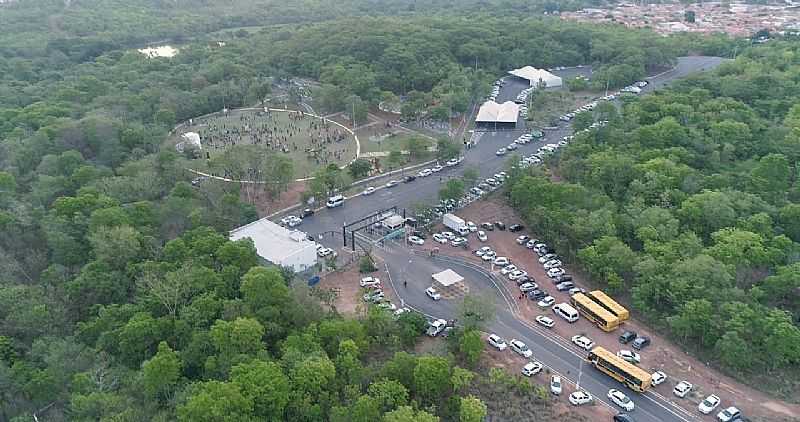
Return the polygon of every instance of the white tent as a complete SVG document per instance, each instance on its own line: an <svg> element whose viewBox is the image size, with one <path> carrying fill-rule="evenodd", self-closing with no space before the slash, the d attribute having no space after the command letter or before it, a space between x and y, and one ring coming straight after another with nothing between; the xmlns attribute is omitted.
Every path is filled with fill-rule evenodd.
<svg viewBox="0 0 800 422"><path fill-rule="evenodd" d="M201 138L199 134L195 132L186 132L181 135L181 141L176 146L176 150L182 153L187 147L191 147L197 150L202 150Z"/></svg>
<svg viewBox="0 0 800 422"><path fill-rule="evenodd" d="M516 124L519 116L519 105L510 101L500 104L493 101L486 101L480 108L476 118L476 122L487 123L512 123Z"/></svg>
<svg viewBox="0 0 800 422"><path fill-rule="evenodd" d="M463 282L464 278L451 269L447 269L443 271L432 275L433 280L438 283L443 287L450 287L458 283Z"/></svg>
<svg viewBox="0 0 800 422"><path fill-rule="evenodd" d="M531 66L527 66L509 71L509 74L529 81L530 86L536 87L539 83L543 83L545 87L549 88L562 86L562 79L546 70L542 69L538 69Z"/></svg>

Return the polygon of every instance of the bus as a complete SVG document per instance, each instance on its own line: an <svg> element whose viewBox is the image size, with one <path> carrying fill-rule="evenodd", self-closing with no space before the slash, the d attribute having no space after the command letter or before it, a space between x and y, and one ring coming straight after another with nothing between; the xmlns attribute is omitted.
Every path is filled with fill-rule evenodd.
<svg viewBox="0 0 800 422"><path fill-rule="evenodd" d="M571 304L582 314L588 319L594 323L602 330L608 332L612 331L620 325L620 319L593 301L588 297L581 293L576 293L571 298Z"/></svg>
<svg viewBox="0 0 800 422"><path fill-rule="evenodd" d="M642 369L618 357L613 353L601 347L595 347L590 351L586 360L602 372L622 383L631 389L638 392L645 392L651 385L651 375Z"/></svg>
<svg viewBox="0 0 800 422"><path fill-rule="evenodd" d="M587 296L595 302L616 316L622 321L628 320L630 317L629 311L614 300L603 292L598 290L587 293Z"/></svg>

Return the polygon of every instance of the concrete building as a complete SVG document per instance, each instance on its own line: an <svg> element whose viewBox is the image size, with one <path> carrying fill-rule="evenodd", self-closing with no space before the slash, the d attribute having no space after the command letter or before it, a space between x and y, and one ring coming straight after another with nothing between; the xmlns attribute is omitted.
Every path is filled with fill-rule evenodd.
<svg viewBox="0 0 800 422"><path fill-rule="evenodd" d="M317 243L307 239L307 235L302 232L285 228L265 218L230 231L229 239L234 241L244 238L249 238L254 242L258 255L265 260L273 264L291 268L296 272L302 272L314 266L317 262Z"/></svg>

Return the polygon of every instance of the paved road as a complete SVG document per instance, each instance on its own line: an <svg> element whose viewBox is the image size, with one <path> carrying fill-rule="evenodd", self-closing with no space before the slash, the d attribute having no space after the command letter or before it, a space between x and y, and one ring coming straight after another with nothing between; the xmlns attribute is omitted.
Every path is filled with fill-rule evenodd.
<svg viewBox="0 0 800 422"><path fill-rule="evenodd" d="M574 382L581 372L580 386L605 403L605 395L609 388L620 388L620 384L590 367L583 365L584 353L562 338L553 336L547 330L516 318L513 312L514 304L509 302L507 293L495 286L479 270L459 264L433 261L429 258L412 254L404 247L390 247L379 252L387 262L398 293L406 303L429 315L451 319L456 313L455 305L450 301L431 302L423 293L424 287L430 285L429 274L450 266L470 280L484 280L474 284L474 288L484 291L497 301L499 310L497 319L489 328L505 338L519 338L531 347L537 360ZM516 131L487 132L477 135L477 145L466 151L464 162L457 167L447 169L438 174L391 188L381 188L371 196L350 198L343 207L322 211L304 221L301 229L312 235L324 234L321 243L331 247L341 247L341 233L343 223L353 221L372 212L395 205L399 208L409 208L418 203L431 203L436 201L441 184L451 177L460 177L465 166L475 166L484 178L499 171L504 167L507 158L494 155L496 150L509 144L523 132L521 120ZM638 422L668 421L675 422L694 420L695 416L672 404L670 399L650 392L644 395L632 394L637 409L633 412ZM682 57L674 69L647 79L651 82L643 91L649 92L695 72L713 69L725 59L713 57ZM569 123L561 123L557 130L546 131L545 138L520 147L517 153L528 154L534 152L544 143L557 141L572 132ZM506 84L498 97L498 101L513 100L524 85L512 81ZM553 72L572 75L576 72L591 72L590 67ZM409 287L402 288L403 279L409 280Z"/></svg>

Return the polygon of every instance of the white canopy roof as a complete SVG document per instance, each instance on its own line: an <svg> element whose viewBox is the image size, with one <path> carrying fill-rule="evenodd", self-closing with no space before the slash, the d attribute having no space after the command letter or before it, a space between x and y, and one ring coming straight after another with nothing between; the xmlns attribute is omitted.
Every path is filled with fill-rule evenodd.
<svg viewBox="0 0 800 422"><path fill-rule="evenodd" d="M465 279L450 268L441 272L432 275L433 279L437 282L444 287L448 287L460 282L461 282Z"/></svg>
<svg viewBox="0 0 800 422"><path fill-rule="evenodd" d="M544 82L546 87L558 87L562 85L562 79L546 70L542 69L538 69L531 66L527 66L509 71L510 74L529 81L531 86L536 86L540 80Z"/></svg>
<svg viewBox="0 0 800 422"><path fill-rule="evenodd" d="M519 115L519 105L509 101L499 104L493 101L486 101L480 108L476 118L476 122L487 122L510 123L516 123Z"/></svg>

